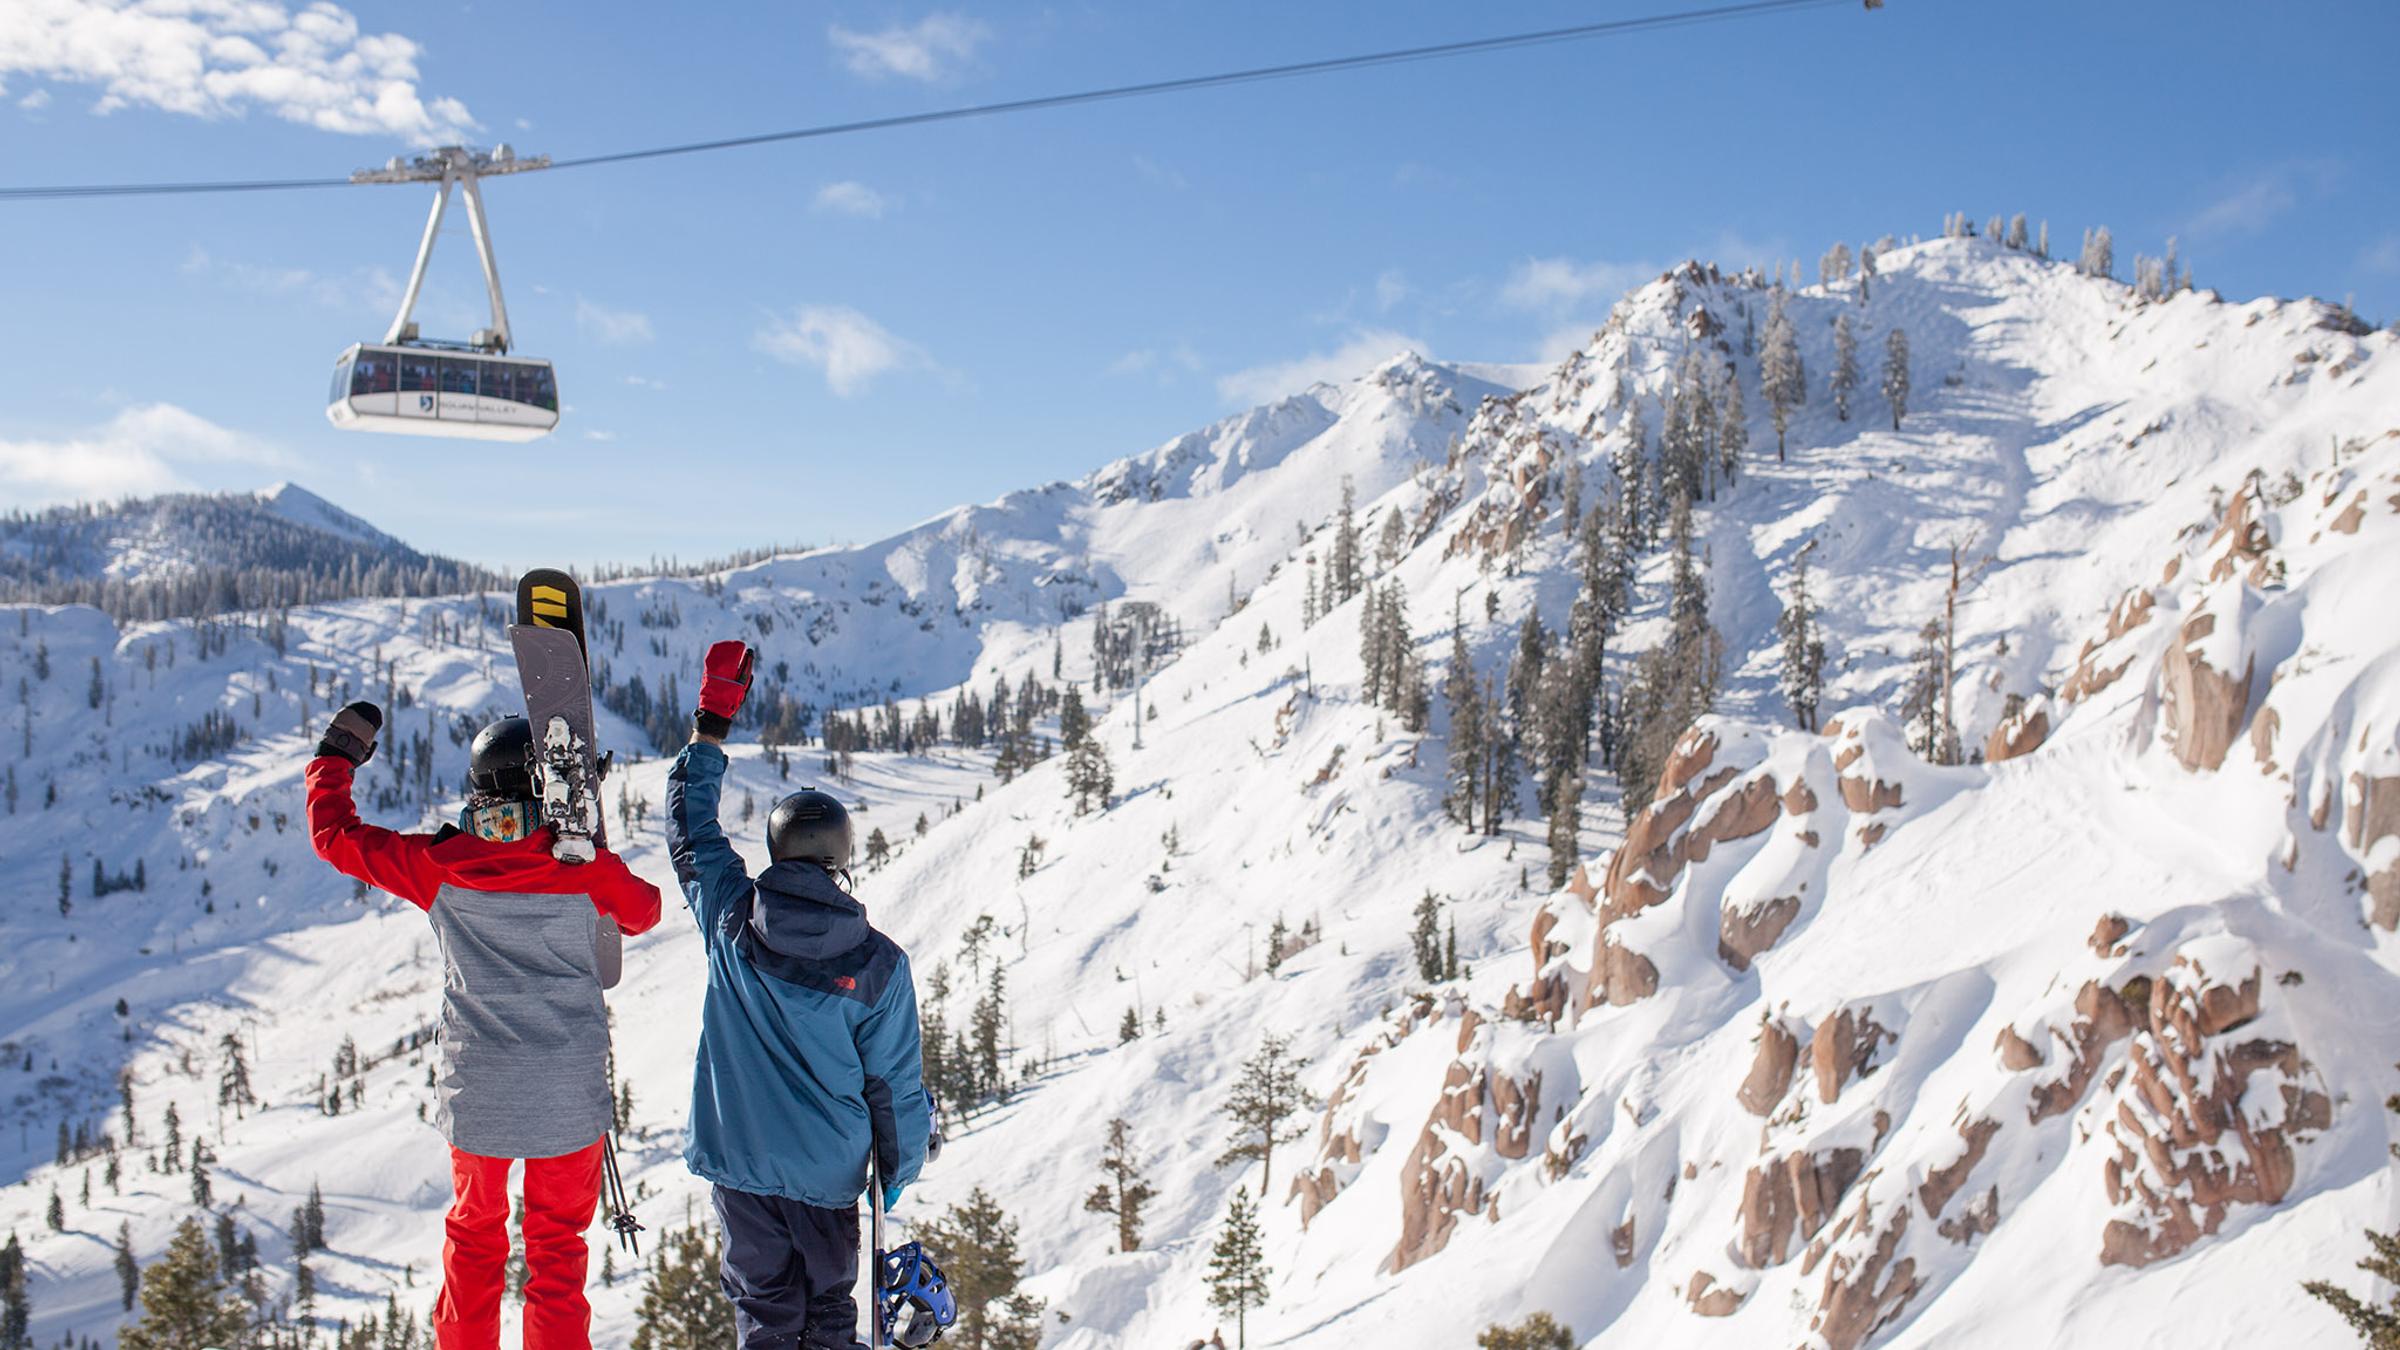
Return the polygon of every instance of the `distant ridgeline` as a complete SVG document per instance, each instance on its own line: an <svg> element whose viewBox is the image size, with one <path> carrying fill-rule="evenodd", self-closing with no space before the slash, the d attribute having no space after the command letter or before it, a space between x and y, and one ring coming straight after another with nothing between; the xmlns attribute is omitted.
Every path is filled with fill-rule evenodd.
<svg viewBox="0 0 2400 1350"><path fill-rule="evenodd" d="M293 488L262 494L177 494L111 504L84 504L0 515L0 602L92 605L121 622L204 618L227 613L351 599L446 595L505 588L505 578L471 564L418 551ZM313 509L313 518L287 515L295 497Z"/></svg>

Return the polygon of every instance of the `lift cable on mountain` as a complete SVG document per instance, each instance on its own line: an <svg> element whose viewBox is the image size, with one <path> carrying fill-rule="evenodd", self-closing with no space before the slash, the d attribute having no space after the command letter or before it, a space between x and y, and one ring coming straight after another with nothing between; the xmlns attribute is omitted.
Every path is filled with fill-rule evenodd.
<svg viewBox="0 0 2400 1350"><path fill-rule="evenodd" d="M1767 16L1780 12L1846 6L1853 0L1748 0L1699 9L1612 20L1561 28L1035 97L550 161L543 165L558 170L865 132L1392 65ZM379 177L376 170L343 177L0 187L0 202L97 197L231 193L332 188L367 183L420 180Z"/></svg>
<svg viewBox="0 0 2400 1350"><path fill-rule="evenodd" d="M558 385L551 362L515 354L479 180L536 170L576 168L843 135L1540 46L1847 4L1850 0L1743 0L1705 8L1377 52L564 159L518 156L504 143L488 153L452 145L340 178L0 187L0 201L300 190L372 184L434 183L437 193L397 315L380 342L352 344L337 360L327 406L328 419L339 429L514 441L534 440L555 428L559 419ZM462 341L421 338L413 314L453 188L462 193L490 301L491 324Z"/></svg>

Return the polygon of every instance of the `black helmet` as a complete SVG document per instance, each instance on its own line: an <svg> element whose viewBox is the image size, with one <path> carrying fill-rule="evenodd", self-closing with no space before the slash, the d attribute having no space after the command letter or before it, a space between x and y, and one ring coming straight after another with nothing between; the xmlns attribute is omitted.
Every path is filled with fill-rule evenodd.
<svg viewBox="0 0 2400 1350"><path fill-rule="evenodd" d="M814 862L830 870L847 867L853 851L853 833L847 810L831 795L815 789L806 789L781 798L770 811L767 835L771 859L777 862L796 860Z"/></svg>
<svg viewBox="0 0 2400 1350"><path fill-rule="evenodd" d="M477 734L471 746L469 776L471 790L478 795L508 799L530 799L534 795L531 772L533 737L529 721L523 716L510 716L491 723Z"/></svg>

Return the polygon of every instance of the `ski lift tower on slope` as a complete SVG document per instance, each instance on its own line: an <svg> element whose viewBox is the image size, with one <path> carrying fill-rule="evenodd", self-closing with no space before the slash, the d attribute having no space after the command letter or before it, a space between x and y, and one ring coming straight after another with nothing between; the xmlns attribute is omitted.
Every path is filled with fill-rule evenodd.
<svg viewBox="0 0 2400 1350"><path fill-rule="evenodd" d="M520 158L504 143L488 153L447 145L410 161L395 157L383 168L354 172L352 183L436 183L436 196L396 318L380 342L353 344L337 358L326 415L337 428L419 435L510 441L533 441L554 429L560 416L555 375L550 361L511 354L513 343L479 183L479 178L548 168L549 156ZM421 338L412 316L454 185L461 189L490 300L491 323L463 342Z"/></svg>

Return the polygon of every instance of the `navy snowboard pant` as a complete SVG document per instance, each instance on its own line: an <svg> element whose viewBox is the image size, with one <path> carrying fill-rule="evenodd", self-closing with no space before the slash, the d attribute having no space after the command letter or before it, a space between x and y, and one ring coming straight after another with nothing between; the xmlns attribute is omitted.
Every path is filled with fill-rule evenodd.
<svg viewBox="0 0 2400 1350"><path fill-rule="evenodd" d="M733 1305L741 1350L851 1350L859 1346L853 1290L858 1272L860 1232L857 1205L829 1210L786 1198L758 1195L721 1186L714 1187L714 1204L725 1240L721 1266L721 1286Z"/></svg>

